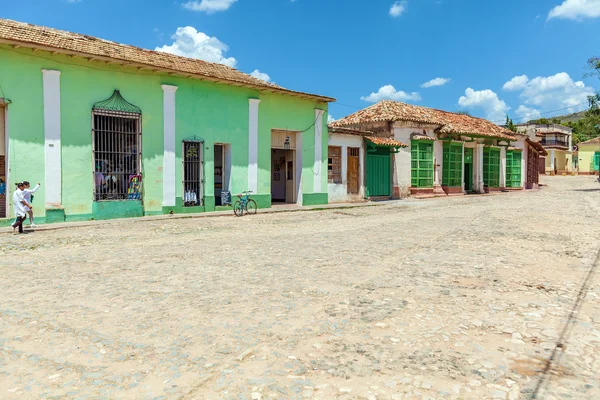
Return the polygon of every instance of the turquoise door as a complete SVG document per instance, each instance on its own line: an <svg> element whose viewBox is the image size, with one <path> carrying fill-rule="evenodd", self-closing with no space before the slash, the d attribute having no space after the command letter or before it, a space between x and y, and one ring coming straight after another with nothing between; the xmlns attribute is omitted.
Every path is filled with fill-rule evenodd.
<svg viewBox="0 0 600 400"><path fill-rule="evenodd" d="M391 196L391 156L389 148L379 147L371 153L367 153L366 162L366 197L385 196Z"/></svg>

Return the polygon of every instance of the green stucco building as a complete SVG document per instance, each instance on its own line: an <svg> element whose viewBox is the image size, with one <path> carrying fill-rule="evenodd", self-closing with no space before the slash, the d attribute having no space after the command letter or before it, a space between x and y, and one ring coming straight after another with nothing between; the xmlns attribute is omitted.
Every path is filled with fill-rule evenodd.
<svg viewBox="0 0 600 400"><path fill-rule="evenodd" d="M0 179L5 182L6 192L0 195L0 221L6 225L12 216L11 192L15 182L26 180L42 184L33 201L36 219L43 223L191 212L206 212L220 209L222 192L239 193L249 189L260 207L268 207L275 201L302 204L327 204L327 110L332 98L289 90L260 80L226 66L133 47L82 35L0 19Z"/></svg>

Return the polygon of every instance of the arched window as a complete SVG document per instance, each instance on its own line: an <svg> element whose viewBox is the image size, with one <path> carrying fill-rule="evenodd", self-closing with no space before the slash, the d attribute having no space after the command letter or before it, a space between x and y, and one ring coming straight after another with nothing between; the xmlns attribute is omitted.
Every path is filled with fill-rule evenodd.
<svg viewBox="0 0 600 400"><path fill-rule="evenodd" d="M96 103L92 107L94 170L94 201L125 200L141 200L141 132L141 118L142 114L141 109L125 100L117 89L110 98Z"/></svg>

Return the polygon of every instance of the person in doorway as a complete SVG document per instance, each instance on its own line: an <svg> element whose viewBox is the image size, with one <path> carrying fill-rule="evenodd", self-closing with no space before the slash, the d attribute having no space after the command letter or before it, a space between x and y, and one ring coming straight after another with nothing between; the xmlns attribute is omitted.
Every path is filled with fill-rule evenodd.
<svg viewBox="0 0 600 400"><path fill-rule="evenodd" d="M36 192L39 188L40 187L40 183L39 183L32 189L30 189L30 184L27 180L23 182L24 187L23 192L23 196L25 200L28 204L31 204L33 200L33 196L32 194ZM38 226L34 223L33 211L30 207L26 209L28 216L29 214L30 227L34 228Z"/></svg>
<svg viewBox="0 0 600 400"><path fill-rule="evenodd" d="M105 188L106 181L104 176L101 171L100 165L97 165L96 168L95 175L96 197L97 200L100 199L100 195L101 195L105 193L104 187Z"/></svg>
<svg viewBox="0 0 600 400"><path fill-rule="evenodd" d="M26 213L26 208L32 209L32 205L25 201L23 192L24 186L22 182L19 182L15 191L13 195L13 204L16 220L12 225L13 229L13 233L16 233L17 227L19 235L23 233L23 222L25 221L27 212Z"/></svg>

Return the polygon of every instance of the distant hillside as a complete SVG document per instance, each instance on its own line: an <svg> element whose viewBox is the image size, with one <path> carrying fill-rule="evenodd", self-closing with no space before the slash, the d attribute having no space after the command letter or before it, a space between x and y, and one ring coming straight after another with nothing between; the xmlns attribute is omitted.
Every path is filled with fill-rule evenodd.
<svg viewBox="0 0 600 400"><path fill-rule="evenodd" d="M535 120L531 120L526 123L538 123L547 124L545 123L554 124L566 124L570 122L576 122L585 118L586 118L586 111L579 112L565 115L548 118L543 118Z"/></svg>

